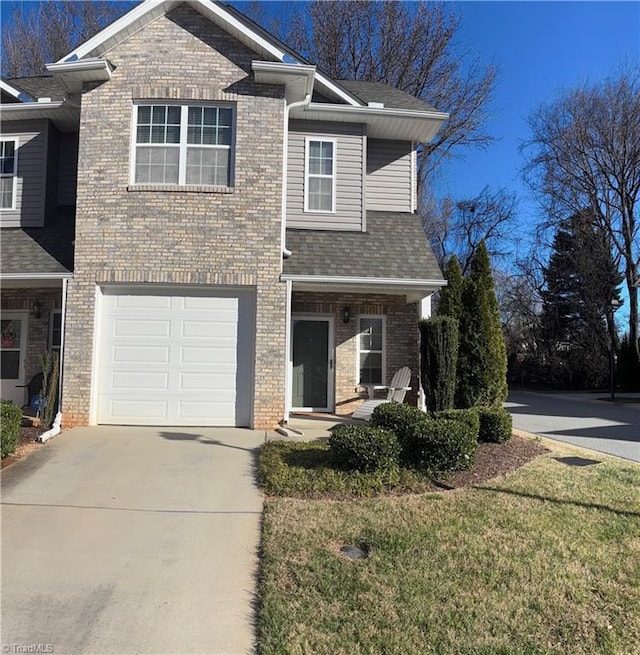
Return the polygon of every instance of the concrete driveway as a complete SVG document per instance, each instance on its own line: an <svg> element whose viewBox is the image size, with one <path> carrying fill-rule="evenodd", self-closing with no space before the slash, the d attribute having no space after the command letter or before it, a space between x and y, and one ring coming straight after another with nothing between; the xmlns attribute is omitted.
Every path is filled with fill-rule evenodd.
<svg viewBox="0 0 640 655"><path fill-rule="evenodd" d="M37 652L97 654L168 653L245 654L253 651L254 597L263 498L253 482L254 451L264 439L264 433L235 429L98 427L77 429L64 433L26 459L4 470L2 477L2 640L5 652L35 652L16 648L41 644L50 649Z"/></svg>
<svg viewBox="0 0 640 655"><path fill-rule="evenodd" d="M512 414L514 427L578 446L640 462L640 405L634 404L612 403L606 401L607 394L584 394L517 392L510 392L505 408Z"/></svg>

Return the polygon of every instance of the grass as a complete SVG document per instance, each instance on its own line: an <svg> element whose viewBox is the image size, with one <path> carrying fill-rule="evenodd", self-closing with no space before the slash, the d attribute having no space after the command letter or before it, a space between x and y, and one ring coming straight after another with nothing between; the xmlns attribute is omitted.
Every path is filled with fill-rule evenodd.
<svg viewBox="0 0 640 655"><path fill-rule="evenodd" d="M569 467L553 458L576 453L569 447L550 445L552 451L513 473L470 489L420 495L392 496L345 501L269 498L265 509L259 615L259 644L262 655L300 654L569 655L633 655L640 650L640 466L602 456L600 465L580 468ZM342 544L368 545L370 552L367 560L351 562L339 555Z"/></svg>

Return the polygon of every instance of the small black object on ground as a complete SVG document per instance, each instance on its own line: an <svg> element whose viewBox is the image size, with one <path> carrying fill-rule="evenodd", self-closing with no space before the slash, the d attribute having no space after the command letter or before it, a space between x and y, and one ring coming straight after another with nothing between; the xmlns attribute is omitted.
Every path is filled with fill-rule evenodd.
<svg viewBox="0 0 640 655"><path fill-rule="evenodd" d="M350 560L359 560L366 559L369 554L369 549L365 544L360 547L351 545L345 545L340 548L340 553L346 558Z"/></svg>

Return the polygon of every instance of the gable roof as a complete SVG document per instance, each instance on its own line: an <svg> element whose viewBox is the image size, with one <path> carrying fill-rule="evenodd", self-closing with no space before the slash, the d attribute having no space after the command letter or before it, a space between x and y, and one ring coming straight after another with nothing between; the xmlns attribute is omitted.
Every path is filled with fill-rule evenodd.
<svg viewBox="0 0 640 655"><path fill-rule="evenodd" d="M377 211L367 211L367 231L331 231L287 229L287 247L293 254L284 261L283 276L316 276L320 278L341 278L418 281L444 284L442 273L426 238L420 219L417 214Z"/></svg>
<svg viewBox="0 0 640 655"><path fill-rule="evenodd" d="M155 19L169 12L181 4L187 4L223 29L265 59L290 64L307 64L304 58L236 10L215 0L145 0L55 63L56 67L84 59L101 57L114 47ZM316 72L316 81L322 92L348 105L358 106L362 103L346 90L322 73Z"/></svg>
<svg viewBox="0 0 640 655"><path fill-rule="evenodd" d="M370 82L366 81L345 79L346 80L338 80L340 84L366 104L370 102L379 103L383 103L385 107L389 108L422 111L437 111L436 109L417 97L382 82Z"/></svg>

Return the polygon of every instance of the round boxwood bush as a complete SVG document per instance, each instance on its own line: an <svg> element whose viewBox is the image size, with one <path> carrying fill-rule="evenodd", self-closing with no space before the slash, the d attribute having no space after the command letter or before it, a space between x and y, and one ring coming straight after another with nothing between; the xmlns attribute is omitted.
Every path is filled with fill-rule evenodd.
<svg viewBox="0 0 640 655"><path fill-rule="evenodd" d="M375 426L391 431L395 433L403 449L404 449L410 439L411 435L420 430L424 423L431 421L430 416L426 414L416 407L400 403L391 402L384 403L375 408L372 415L371 424Z"/></svg>
<svg viewBox="0 0 640 655"><path fill-rule="evenodd" d="M406 451L410 456L411 462L414 466L437 472L443 472L468 468L472 465L477 445L477 438L472 428L463 421L441 418L436 418L414 427L414 433L410 435L408 447Z"/></svg>
<svg viewBox="0 0 640 655"><path fill-rule="evenodd" d="M478 441L479 436L480 426L480 419L479 414L476 408L470 408L466 409L452 409L444 410L433 413L433 418L440 418L454 420L462 422L470 428Z"/></svg>
<svg viewBox="0 0 640 655"><path fill-rule="evenodd" d="M383 471L397 468L401 448L396 436L393 432L377 427L345 424L335 428L329 439L329 446L334 463L342 468L344 468L366 472Z"/></svg>
<svg viewBox="0 0 640 655"><path fill-rule="evenodd" d="M0 401L0 452L2 459L14 453L17 445L19 435L22 412L20 408L12 402L4 400Z"/></svg>
<svg viewBox="0 0 640 655"><path fill-rule="evenodd" d="M510 414L503 409L487 408L483 407L478 409L480 422L479 441L486 442L503 443L509 440L512 435L512 418Z"/></svg>

